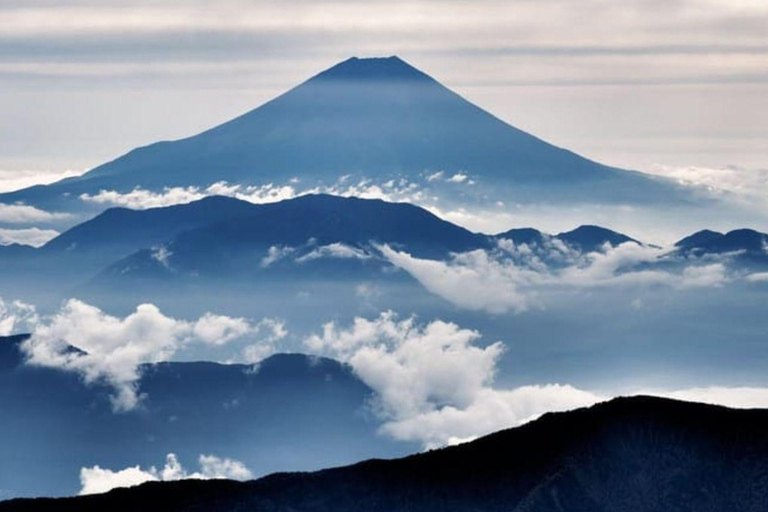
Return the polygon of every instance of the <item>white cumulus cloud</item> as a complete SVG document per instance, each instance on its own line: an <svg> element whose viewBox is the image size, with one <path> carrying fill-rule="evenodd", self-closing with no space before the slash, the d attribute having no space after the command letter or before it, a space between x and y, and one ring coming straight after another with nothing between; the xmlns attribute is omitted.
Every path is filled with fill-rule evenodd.
<svg viewBox="0 0 768 512"><path fill-rule="evenodd" d="M7 336L18 332L22 329L27 329L36 323L38 319L36 309L33 305L16 300L16 301L7 302L0 298L0 336Z"/></svg>
<svg viewBox="0 0 768 512"><path fill-rule="evenodd" d="M181 465L175 454L169 453L166 457L165 465L159 469L152 467L143 469L137 465L116 471L95 466L81 468L80 473L81 490L80 495L104 493L116 488L136 486L146 482L155 481L172 481L186 479L222 479L245 480L253 478L253 474L242 462L228 458L221 458L211 455L199 455L198 462L200 467L199 471L189 472Z"/></svg>
<svg viewBox="0 0 768 512"><path fill-rule="evenodd" d="M140 304L134 312L124 318L108 315L98 308L75 299L69 299L56 314L36 321L31 337L22 346L31 364L58 368L79 373L87 383L103 382L113 387L112 405L116 411L126 411L135 408L141 400L137 387L143 364L167 361L189 343L203 343L211 345L221 345L259 331L260 325L242 318L235 318L207 313L193 322L168 317L152 304Z"/></svg>
<svg viewBox="0 0 768 512"><path fill-rule="evenodd" d="M429 448L472 438L522 423L550 410L567 409L590 404L601 399L596 395L566 386L553 385L524 387L513 390L497 390L492 386L498 360L505 348L500 341L483 347L476 345L481 335L476 331L463 329L455 324L437 320L420 326L413 317L401 320L392 312L386 312L372 320L356 317L349 328L340 328L334 323L325 324L322 334L311 335L304 343L313 352L329 355L349 364L360 378L377 393L375 410L385 421L381 431L397 439L419 441Z"/></svg>

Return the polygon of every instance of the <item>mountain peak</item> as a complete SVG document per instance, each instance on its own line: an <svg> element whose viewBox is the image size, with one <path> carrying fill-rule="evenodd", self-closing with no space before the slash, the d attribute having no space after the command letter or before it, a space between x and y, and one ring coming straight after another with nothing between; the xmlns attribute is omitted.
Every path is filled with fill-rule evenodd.
<svg viewBox="0 0 768 512"><path fill-rule="evenodd" d="M399 81L422 80L434 81L428 76L397 56L388 57L378 57L366 58L352 57L339 63L315 76L310 82L318 80L371 81L379 82L384 81Z"/></svg>

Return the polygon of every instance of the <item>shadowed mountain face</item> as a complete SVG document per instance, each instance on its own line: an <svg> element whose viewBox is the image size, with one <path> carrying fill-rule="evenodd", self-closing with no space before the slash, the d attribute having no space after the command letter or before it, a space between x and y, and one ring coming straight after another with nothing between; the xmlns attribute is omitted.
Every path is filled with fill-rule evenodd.
<svg viewBox="0 0 768 512"><path fill-rule="evenodd" d="M666 201L678 197L675 185L638 174L609 168L547 143L504 122L472 104L397 57L373 59L349 59L321 73L279 97L231 121L194 136L176 141L165 141L138 148L79 177L0 196L0 203L24 202L44 207L83 206L78 198L81 193L95 194L104 189L128 192L137 186L157 190L170 186L205 186L220 181L249 184L286 183L292 178L299 178L302 186L334 183L343 175L381 179L398 176L419 180L432 171L469 172L477 181L478 188L500 195L514 191L514 199L545 201L565 198L582 202Z"/></svg>
<svg viewBox="0 0 768 512"><path fill-rule="evenodd" d="M147 467L161 463L166 454L172 452L191 465L201 453L239 459L257 474L299 468L304 470L351 462L370 456L397 456L416 448L412 444L394 442L375 433L379 423L366 410L366 402L373 394L346 366L329 359L293 354L275 355L256 365L179 362L144 365L138 391L145 396L139 409L122 413L113 413L108 397L112 390L99 384L87 385L74 373L26 365L20 345L28 336L0 337L0 436L2 440L0 474L2 496L73 495L79 490L79 472L82 467L100 466L120 469L136 465Z"/></svg>
<svg viewBox="0 0 768 512"><path fill-rule="evenodd" d="M164 261L157 257L156 251L141 251L109 267L100 277L193 275L220 278L234 275L240 278L264 273L265 267L272 271L280 267L279 254L290 250L294 270L324 274L330 272L338 278L355 277L360 273L380 270L381 262L370 261L364 250L378 243L388 243L423 257L436 258L446 257L451 252L459 252L490 246L489 237L471 232L442 220L423 209L409 204L320 195L308 196L266 205L253 205L250 213L184 232L163 246L168 255ZM270 247L273 255L270 262Z"/></svg>
<svg viewBox="0 0 768 512"><path fill-rule="evenodd" d="M276 474L253 482L195 481L144 485L90 497L56 500L17 501L0 504L0 511L79 511L116 510L211 511L340 512L365 510L387 512L419 510L424 512L452 510L536 512L650 512L689 511L693 512L764 511L768 495L768 410L739 410L646 397L618 399L586 409L547 415L522 427L497 433L467 444L390 461L374 460L352 466L313 473Z"/></svg>

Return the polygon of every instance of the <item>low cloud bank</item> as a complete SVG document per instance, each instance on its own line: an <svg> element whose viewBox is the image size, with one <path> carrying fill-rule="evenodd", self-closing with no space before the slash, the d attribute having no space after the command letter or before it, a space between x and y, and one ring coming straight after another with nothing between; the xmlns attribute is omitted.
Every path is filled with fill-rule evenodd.
<svg viewBox="0 0 768 512"><path fill-rule="evenodd" d="M152 467L145 469L135 466L117 470L104 469L97 465L92 467L85 467L80 469L81 495L104 493L116 488L136 486L146 482L155 481L172 481L186 479L223 479L244 480L253 479L253 474L243 463L233 459L221 458L211 455L199 455L198 462L200 467L199 471L189 472L181 465L175 454L169 453L166 457L165 465L159 469Z"/></svg>
<svg viewBox="0 0 768 512"><path fill-rule="evenodd" d="M661 267L654 264L664 261L669 252L663 249L626 242L614 248L607 243L600 251L583 254L553 240L534 246L516 244L510 240L500 240L497 250L487 251L482 249L452 255L448 261L420 259L385 245L377 247L388 261L410 274L431 292L463 309L485 311L494 314L523 311L537 304L539 296L544 291L556 289L619 286L623 285L644 286L661 285L679 289L722 286L729 281L726 266L720 261L697 262L677 261L677 265Z"/></svg>

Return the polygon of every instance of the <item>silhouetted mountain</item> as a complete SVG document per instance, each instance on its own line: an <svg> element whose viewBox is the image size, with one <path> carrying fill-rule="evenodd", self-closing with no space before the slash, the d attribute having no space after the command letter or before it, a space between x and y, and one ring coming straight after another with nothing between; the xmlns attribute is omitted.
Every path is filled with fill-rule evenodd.
<svg viewBox="0 0 768 512"><path fill-rule="evenodd" d="M497 433L466 444L395 460L372 460L351 466L312 473L277 474L253 482L197 481L146 484L132 489L118 489L103 495L55 500L14 501L0 504L0 512L136 510L193 511L349 512L363 510L375 512L417 511L596 512L696 512L763 511L768 500L768 410L740 410L647 397L619 398L587 409L547 415L522 427Z"/></svg>
<svg viewBox="0 0 768 512"><path fill-rule="evenodd" d="M514 228L505 232L495 235L495 238L511 240L516 244L539 245L543 244L548 235L534 228Z"/></svg>
<svg viewBox="0 0 768 512"><path fill-rule="evenodd" d="M571 231L558 234L556 237L582 252L591 252L599 250L607 243L615 247L627 242L632 242L640 244L640 242L625 235L602 227L590 225L583 225Z"/></svg>
<svg viewBox="0 0 768 512"><path fill-rule="evenodd" d="M258 366L201 362L162 363L142 366L138 392L145 395L139 408L125 413L113 413L108 397L112 390L98 383L86 385L76 373L26 365L18 345L28 336L0 337L0 439L2 496L68 495L79 491L79 468L97 465L119 469L139 464L144 467L157 466L172 451L191 467L201 453L242 460L256 474L289 469L313 469L356 461L363 457L401 455L415 448L412 444L394 442L377 434L378 423L364 411L372 393L346 366L330 359L294 354L275 355L264 360Z"/></svg>
<svg viewBox="0 0 768 512"><path fill-rule="evenodd" d="M675 245L679 253L687 256L702 257L728 255L746 264L756 264L761 265L768 264L768 234L761 233L750 229L737 229L725 234L708 230L700 231L679 241Z"/></svg>
<svg viewBox="0 0 768 512"><path fill-rule="evenodd" d="M82 206L81 193L95 194L104 189L129 192L137 186L157 190L172 186L204 186L221 181L252 184L285 183L296 176L304 186L335 183L342 175L373 178L406 177L419 182L426 172L444 171L450 173L470 170L477 187L502 197L514 192L516 199L547 201L565 197L582 202L666 201L677 197L678 187L671 182L604 166L547 143L504 122L472 104L397 57L369 59L352 58L334 66L271 101L235 119L191 137L175 141L165 141L138 148L79 177L70 178L53 184L0 195L0 203L23 202L52 209L66 203L68 209Z"/></svg>

